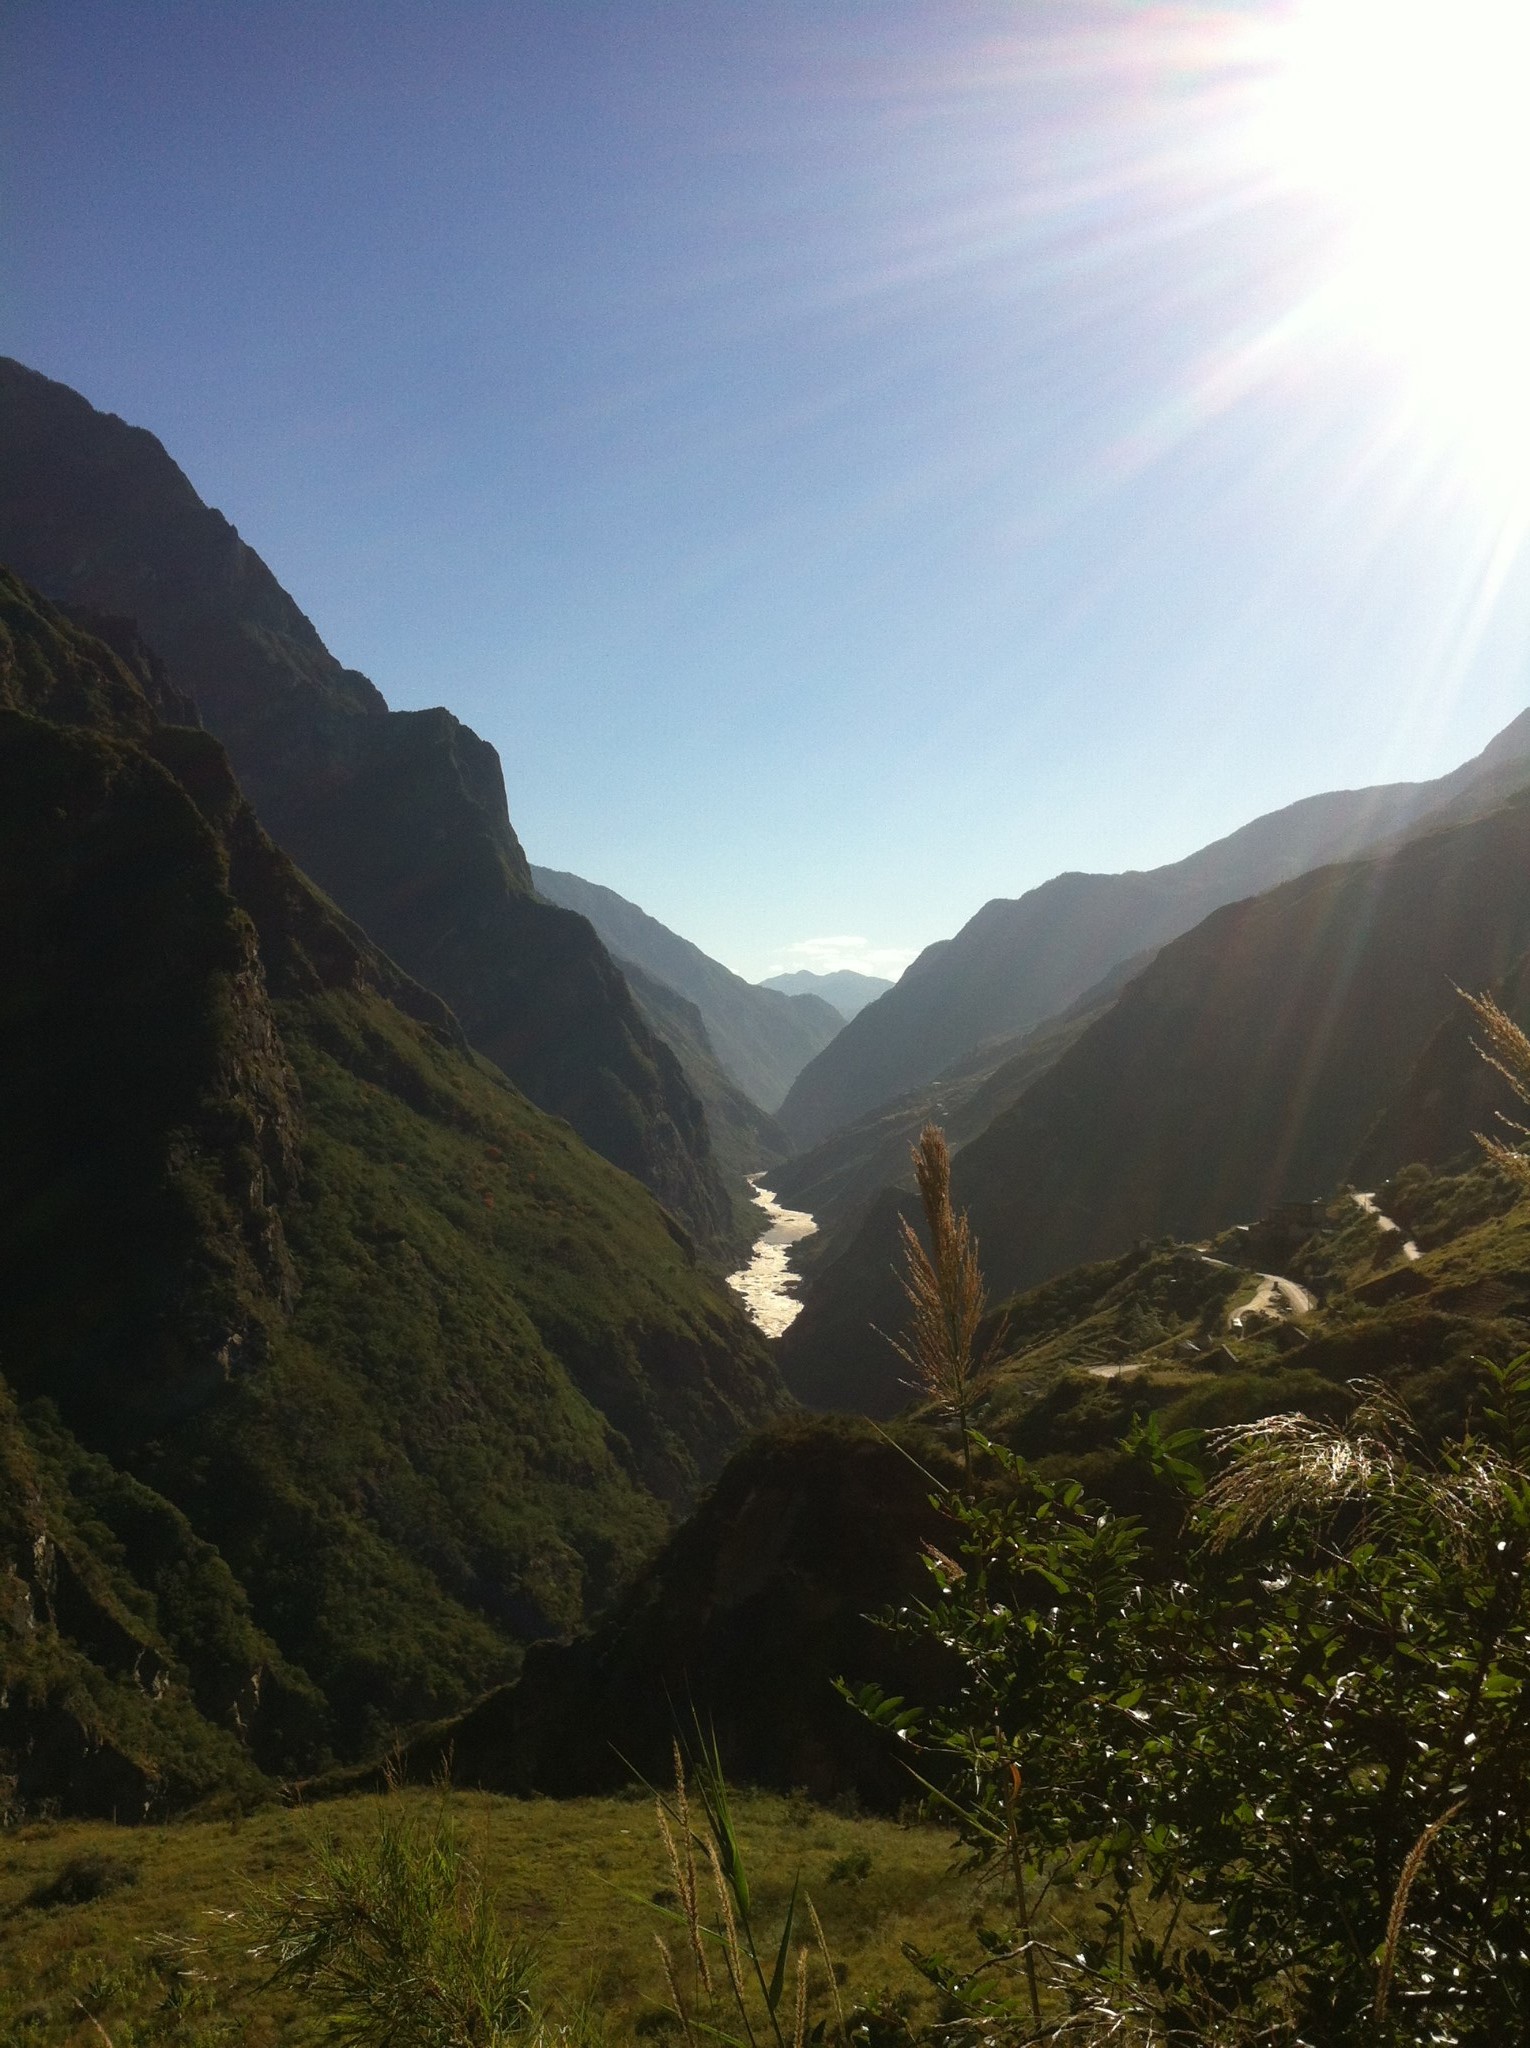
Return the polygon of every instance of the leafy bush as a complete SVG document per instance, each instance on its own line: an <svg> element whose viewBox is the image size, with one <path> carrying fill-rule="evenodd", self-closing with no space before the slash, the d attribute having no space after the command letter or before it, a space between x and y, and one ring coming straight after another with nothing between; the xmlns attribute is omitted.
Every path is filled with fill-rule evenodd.
<svg viewBox="0 0 1530 2048"><path fill-rule="evenodd" d="M944 2042L1075 2040L1174 2045L1481 2043L1530 2037L1530 1353L1504 1368L1486 1365L1481 1420L1430 1453L1394 1392L1371 1383L1346 1421L1280 1412L1212 1432L1218 1469L1208 1485L1194 1455L1200 1435L1137 1421L1126 1444L1185 1513L1167 1570L1144 1526L972 1432L989 1484L945 1503L961 1532L956 1557L927 1546L934 1596L903 1610L895 1625L940 1642L961 1671L955 1704L928 1712L864 1688L855 1703L905 1742L934 1801L956 1815L975 1858L1005 1883L1003 1924L982 1927L976 1969L927 1954L916 1960L947 2003ZM1530 1043L1479 1002L1525 1084L1515 1090L1530 1104ZM1496 1147L1494 1166L1530 1180L1530 1160ZM1079 1933L1081 1897L1096 1919Z"/></svg>
<svg viewBox="0 0 1530 2048"><path fill-rule="evenodd" d="M1089 1501L1077 1484L1043 1481L1009 1452L979 1443L1007 1483L1004 1500L950 1504L964 1534L958 1557L931 1556L935 1593L909 1619L956 1649L965 1671L957 1707L927 1715L869 1693L859 1703L917 1750L932 1793L957 1815L975 1855L1007 1876L1010 1924L985 1930L982 1970L961 1973L936 1956L921 1963L972 2038L1002 2026L1023 2040L1052 2038L1061 2026L1115 2028L1114 2038L1185 2043L1268 2041L1485 2043L1530 2030L1530 1748L1524 1733L1530 1690L1530 1359L1494 1374L1485 1428L1426 1458L1395 1402L1376 1391L1345 1428L1288 1415L1223 1433L1221 1472L1205 1490L1184 1441L1140 1429L1135 1448L1192 1505L1182 1569L1156 1577L1138 1525ZM1085 1886L1093 1893L1099 1927L1084 1940L1057 1907Z"/></svg>

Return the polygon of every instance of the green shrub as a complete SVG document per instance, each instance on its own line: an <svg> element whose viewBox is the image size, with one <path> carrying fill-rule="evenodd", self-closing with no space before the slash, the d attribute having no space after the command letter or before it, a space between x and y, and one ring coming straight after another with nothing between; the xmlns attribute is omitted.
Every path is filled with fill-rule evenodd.
<svg viewBox="0 0 1530 2048"><path fill-rule="evenodd" d="M970 2033L1039 2041L1070 2025L1116 2039L1171 2043L1478 2044L1530 2037L1530 1754L1524 1734L1530 1674L1530 1358L1491 1374L1483 1428L1427 1456L1394 1398L1374 1387L1344 1425L1285 1414L1221 1433L1219 1474L1204 1493L1186 1441L1139 1429L1136 1450L1190 1506L1184 1547L1170 1576L1155 1573L1139 1525L978 1439L1005 1479L1004 1499L950 1503L964 1534L956 1556L932 1555L933 1597L914 1611L914 1625L955 1650L965 1672L957 1706L927 1714L867 1691L858 1704L902 1736L935 1794L1009 1893L977 1972L926 1955L920 1964ZM1091 1897L1098 1925L1079 1936L1079 1891Z"/></svg>

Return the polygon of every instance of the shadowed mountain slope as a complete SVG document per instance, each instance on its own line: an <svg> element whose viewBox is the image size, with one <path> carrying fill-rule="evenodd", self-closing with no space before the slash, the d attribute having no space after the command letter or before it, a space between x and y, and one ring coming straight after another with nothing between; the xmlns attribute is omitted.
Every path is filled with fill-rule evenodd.
<svg viewBox="0 0 1530 2048"><path fill-rule="evenodd" d="M743 1236L751 1240L758 1231L759 1217L750 1200L745 1177L781 1159L787 1150L785 1137L773 1120L725 1073L715 1055L700 1010L668 984L652 976L629 960L621 965L640 1010L652 1030L672 1049L705 1109L715 1154L732 1190Z"/></svg>
<svg viewBox="0 0 1530 2048"><path fill-rule="evenodd" d="M862 1013L798 1077L777 1116L795 1147L805 1150L859 1115L929 1081L986 1039L1019 1035L1063 1011L1122 961L1178 937L1222 905L1269 889L1289 878L1378 846L1446 805L1465 801L1469 808L1496 802L1530 777L1530 716L1523 713L1474 760L1436 781L1316 795L1255 821L1181 861L1149 872L1114 875L1063 874L1016 899L993 899L953 938L926 949L890 992Z"/></svg>
<svg viewBox="0 0 1530 2048"><path fill-rule="evenodd" d="M1354 1160L1353 1174L1362 1187L1372 1187L1409 1161L1438 1166L1476 1158L1475 1134L1481 1132L1512 1143L1521 1142L1500 1121L1505 1116L1523 1123L1530 1113L1511 1099L1502 1076L1482 1060L1472 1040L1482 1035L1463 1007L1444 1020L1421 1053L1404 1086L1382 1110ZM1530 1027L1530 958L1528 954L1491 990L1503 1009L1523 1028Z"/></svg>
<svg viewBox="0 0 1530 2048"><path fill-rule="evenodd" d="M773 1173L772 1185L783 1204L813 1213L823 1236L808 1243L809 1263L833 1252L836 1230L845 1228L871 1199L889 1185L913 1187L910 1151L925 1122L940 1123L953 1150L969 1142L1010 1107L1114 1001L1122 986L1146 963L1139 958L1122 964L1062 1014L1013 1039L985 1042L925 1086L863 1115L810 1149L783 1162Z"/></svg>
<svg viewBox="0 0 1530 2048"><path fill-rule="evenodd" d="M645 1026L620 975L586 922L538 901L508 814L497 754L444 709L392 714L368 679L341 666L267 568L219 512L207 508L157 440L16 362L0 358L0 557L56 602L133 620L232 757L236 774L267 829L313 879L409 972L448 1000L471 1040L541 1106L567 1118L591 1146L644 1182L707 1244L732 1238L731 1204L711 1151L703 1110L670 1051Z"/></svg>
<svg viewBox="0 0 1530 2048"><path fill-rule="evenodd" d="M453 1015L333 909L263 833L211 735L158 722L129 664L8 576L0 575L0 1641L0 1770L32 1797L133 1817L223 1785L376 1749L399 1724L443 1711L514 1669L522 1643L572 1628L626 1581L734 1442L783 1403L766 1349L660 1205L471 1052Z"/></svg>
<svg viewBox="0 0 1530 2048"><path fill-rule="evenodd" d="M791 995L804 994L816 995L836 1008L847 1021L894 985L890 980L845 969L822 973L798 970L766 978L758 985Z"/></svg>
<svg viewBox="0 0 1530 2048"><path fill-rule="evenodd" d="M1263 895L1227 906L1161 951L1106 1012L1003 1114L956 1156L953 1187L970 1212L993 1283L1005 1291L1166 1232L1193 1237L1334 1185L1363 1153L1371 1169L1382 1165L1372 1131L1387 1106L1411 1088L1416 1067L1437 1032L1460 1008L1453 988L1496 985L1513 972L1530 943L1530 792L1483 817L1417 838L1380 857L1321 869ZM893 1226L905 1198L888 1189L837 1258L816 1268L804 1311L781 1344L783 1373L803 1398L829 1407L893 1400L893 1366L867 1324L892 1327L900 1311L892 1278Z"/></svg>
<svg viewBox="0 0 1530 2048"><path fill-rule="evenodd" d="M873 1617L924 1590L923 1542L952 1539L947 1521L930 1503L930 1479L899 1446L850 1423L797 1419L752 1439L602 1627L570 1644L533 1649L520 1682L497 1691L445 1728L422 1735L405 1754L409 1773L422 1780L436 1775L449 1756L453 1782L558 1796L613 1789L629 1782L633 1765L654 1783L666 1781L675 1733L687 1733L691 1712L719 1734L728 1771L735 1779L830 1797L848 1790L892 1807L909 1799L911 1787L900 1760L833 1688L841 1674L929 1698L941 1674L936 1657L895 1642Z"/></svg>
<svg viewBox="0 0 1530 2048"><path fill-rule="evenodd" d="M614 891L561 871L532 867L533 883L544 897L588 918L609 950L624 966L630 962L692 1002L700 1012L715 1059L738 1087L765 1111L774 1112L800 1069L843 1028L843 1015L816 995L787 995L747 982Z"/></svg>

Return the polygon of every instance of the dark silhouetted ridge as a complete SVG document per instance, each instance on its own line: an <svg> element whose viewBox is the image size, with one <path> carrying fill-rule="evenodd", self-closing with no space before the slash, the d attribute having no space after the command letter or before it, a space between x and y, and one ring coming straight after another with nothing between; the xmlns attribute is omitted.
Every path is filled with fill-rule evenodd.
<svg viewBox="0 0 1530 2048"><path fill-rule="evenodd" d="M274 576L221 514L205 506L158 441L18 363L0 358L0 557L56 602L131 621L229 752L241 784L268 830L308 874L405 969L448 1001L471 1039L541 1106L567 1118L589 1144L651 1187L703 1243L720 1248L735 1236L729 1195L712 1155L704 1112L669 1048L653 1037L591 927L538 901L508 814L497 754L444 709L392 714L367 678L340 665Z"/></svg>

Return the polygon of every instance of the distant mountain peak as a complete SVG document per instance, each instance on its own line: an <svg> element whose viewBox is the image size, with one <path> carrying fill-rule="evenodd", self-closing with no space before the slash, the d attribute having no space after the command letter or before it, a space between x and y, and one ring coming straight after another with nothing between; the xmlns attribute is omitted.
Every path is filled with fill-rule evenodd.
<svg viewBox="0 0 1530 2048"><path fill-rule="evenodd" d="M848 1021L895 985L890 980L848 969L840 969L823 972L800 969L768 977L759 986L795 996L814 996L828 1003Z"/></svg>
<svg viewBox="0 0 1530 2048"><path fill-rule="evenodd" d="M1123 961L1179 938L1213 911L1335 862L1356 859L1415 831L1494 803L1530 777L1530 711L1520 715L1477 756L1437 780L1319 793L1254 820L1182 859L1148 871L1059 874L1015 899L993 898L952 937L926 948L887 995L860 1015L799 1075L777 1116L793 1145L804 1151L881 1105L923 1086L985 1041L1016 1036L1058 1016Z"/></svg>
<svg viewBox="0 0 1530 2048"><path fill-rule="evenodd" d="M749 983L614 890L564 871L534 866L530 873L542 896L587 918L615 957L637 966L698 1007L719 1066L750 1099L769 1114L780 1103L798 1072L842 1029L845 1013L816 993L792 994Z"/></svg>

